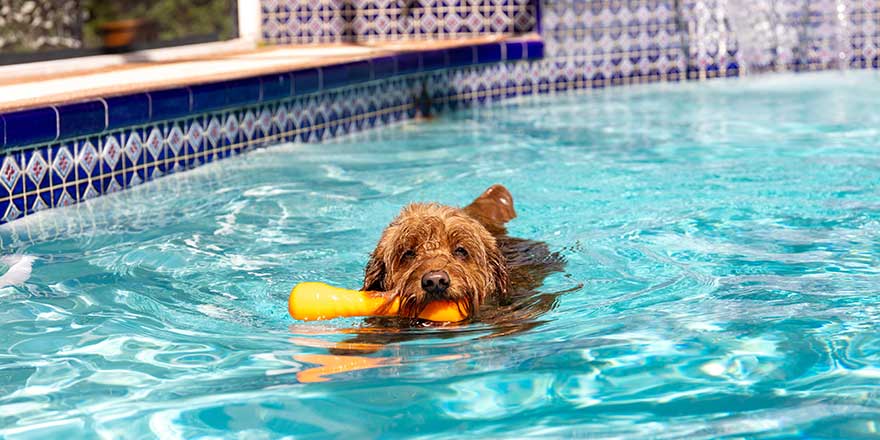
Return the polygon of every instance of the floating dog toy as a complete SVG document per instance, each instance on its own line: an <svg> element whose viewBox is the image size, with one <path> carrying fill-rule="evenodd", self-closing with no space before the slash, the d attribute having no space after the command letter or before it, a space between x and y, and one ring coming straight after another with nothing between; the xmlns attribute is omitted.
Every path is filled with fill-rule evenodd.
<svg viewBox="0 0 880 440"><path fill-rule="evenodd" d="M294 287L290 294L288 305L288 311L294 319L307 321L331 319L342 317L381 316L396 316L399 306L399 299L395 299L383 314L378 311L388 299L381 293L357 291L330 286L326 284L317 282L303 282ZM453 301L435 301L427 306L418 317L422 319L440 322L458 322L466 319L465 310Z"/></svg>

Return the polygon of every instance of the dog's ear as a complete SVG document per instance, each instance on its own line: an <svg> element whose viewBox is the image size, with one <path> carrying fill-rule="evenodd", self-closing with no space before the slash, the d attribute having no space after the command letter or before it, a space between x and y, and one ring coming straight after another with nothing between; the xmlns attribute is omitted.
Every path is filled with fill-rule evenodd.
<svg viewBox="0 0 880 440"><path fill-rule="evenodd" d="M373 252L365 269L365 274L364 278L363 291L384 292L385 290L384 284L386 275L386 270L383 256L380 251L381 246L378 246Z"/></svg>
<svg viewBox="0 0 880 440"><path fill-rule="evenodd" d="M495 282L495 289L499 304L503 305L509 303L509 277L507 269L507 263L504 256L497 246L489 246L487 258L489 267Z"/></svg>

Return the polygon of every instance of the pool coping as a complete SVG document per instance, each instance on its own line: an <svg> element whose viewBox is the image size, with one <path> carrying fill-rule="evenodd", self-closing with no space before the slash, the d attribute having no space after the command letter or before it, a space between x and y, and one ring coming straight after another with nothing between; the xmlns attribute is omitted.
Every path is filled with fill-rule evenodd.
<svg viewBox="0 0 880 440"><path fill-rule="evenodd" d="M469 40L443 40L435 42L399 42L371 45L350 45L368 49L367 53L360 55L323 57L311 60L298 60L257 69L244 67L219 75L194 75L170 83L161 81L128 83L122 88L112 84L80 93L46 97L35 102L0 103L0 151L6 152L38 144L182 117L192 114L209 112L276 101L368 82L447 69L510 61L538 59L543 57L544 45L537 33L519 36ZM317 46L303 46L312 50Z"/></svg>

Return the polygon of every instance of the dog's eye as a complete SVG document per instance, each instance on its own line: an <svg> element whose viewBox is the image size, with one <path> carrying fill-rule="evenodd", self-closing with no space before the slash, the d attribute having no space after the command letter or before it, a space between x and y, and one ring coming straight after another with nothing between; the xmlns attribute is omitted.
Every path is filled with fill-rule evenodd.
<svg viewBox="0 0 880 440"><path fill-rule="evenodd" d="M466 259L469 255L468 251L463 247L457 247L453 252L455 256L461 259Z"/></svg>
<svg viewBox="0 0 880 440"><path fill-rule="evenodd" d="M407 250L407 251L403 253L402 258L404 260L410 260L414 258L415 258L416 254L415 251L411 250Z"/></svg>

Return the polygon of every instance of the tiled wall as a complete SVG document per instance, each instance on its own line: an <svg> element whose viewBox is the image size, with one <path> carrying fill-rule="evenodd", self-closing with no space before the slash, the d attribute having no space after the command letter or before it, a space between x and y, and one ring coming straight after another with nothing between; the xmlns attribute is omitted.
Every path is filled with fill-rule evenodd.
<svg viewBox="0 0 880 440"><path fill-rule="evenodd" d="M690 71L697 76L725 75L726 67L734 63L753 72L772 71L805 71L835 68L877 68L877 50L880 45L880 0L681 0L682 16L688 27L685 41L689 48Z"/></svg>
<svg viewBox="0 0 880 440"><path fill-rule="evenodd" d="M547 59L535 71L540 81L569 84L565 88L684 78L697 79L740 75L747 71L816 70L841 67L877 67L877 56L880 45L880 0L539 0L455 0L263 0L264 40L276 44L415 38L444 38L490 34L540 31L547 46Z"/></svg>
<svg viewBox="0 0 880 440"><path fill-rule="evenodd" d="M672 0L636 1L603 1L559 0L542 2L542 34L546 47L545 59L539 63L538 74L554 84L557 89L606 86L635 81L679 80L684 73L686 65L677 10Z"/></svg>
<svg viewBox="0 0 880 440"><path fill-rule="evenodd" d="M430 105L437 109L452 105L496 99L511 93L524 93L522 89L506 90L506 77L484 72L502 72L501 64L527 65L524 60L542 57L543 44L535 41L512 41L438 50L414 52L266 76L148 92L0 114L0 224L49 208L61 207L129 188L171 173L179 172L266 145L288 142L314 142L414 117L422 106ZM467 84L457 79L464 74L472 78Z"/></svg>
<svg viewBox="0 0 880 440"><path fill-rule="evenodd" d="M835 68L878 68L878 49L880 45L880 0L592 0L543 0L540 5L541 33L546 45L546 55L535 70L537 80L553 83L556 89L595 87L635 82L723 77L766 71L802 71Z"/></svg>
<svg viewBox="0 0 880 440"><path fill-rule="evenodd" d="M301 44L335 42L362 42L416 38L435 39L447 39L479 36L487 34L520 34L534 31L536 27L536 0L262 0L263 39L270 44Z"/></svg>
<svg viewBox="0 0 880 440"><path fill-rule="evenodd" d="M265 144L287 141L309 142L398 120L411 115L410 97L419 84L412 79L390 81L328 93L320 98L313 96L286 101L141 125L97 135L75 138L5 155L0 168L0 211L4 212L2 221L9 221L46 208L64 206L138 185L166 174L177 172L247 151Z"/></svg>

